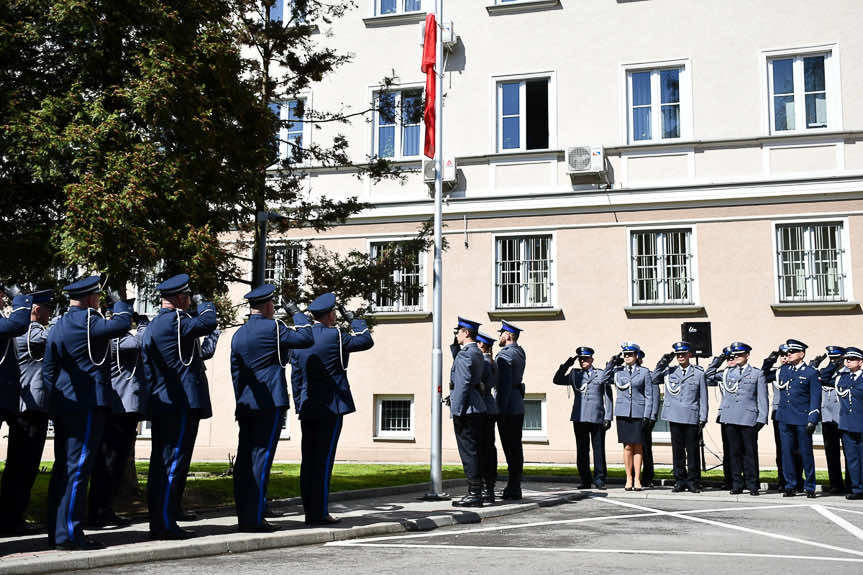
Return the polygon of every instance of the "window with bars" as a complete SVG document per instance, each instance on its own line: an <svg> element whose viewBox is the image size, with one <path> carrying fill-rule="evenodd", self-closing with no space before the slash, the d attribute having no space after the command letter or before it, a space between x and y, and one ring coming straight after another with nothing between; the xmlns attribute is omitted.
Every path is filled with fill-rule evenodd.
<svg viewBox="0 0 863 575"><path fill-rule="evenodd" d="M403 396L375 396L376 414L376 421L375 436L379 438L390 438L413 439L414 435L414 399L412 395Z"/></svg>
<svg viewBox="0 0 863 575"><path fill-rule="evenodd" d="M398 294L394 294L382 283L381 288L374 295L374 310L381 312L410 311L422 311L423 305L423 253L419 251L407 253L407 265L399 269L394 270L390 279L391 285L398 284L401 288ZM397 242L371 243L370 251L371 258L375 260L383 256L387 250L397 249L401 245Z"/></svg>
<svg viewBox="0 0 863 575"><path fill-rule="evenodd" d="M841 222L828 223L816 223L781 225L776 227L777 239L778 296L780 302L807 302L846 301L845 287L844 252Z"/></svg>
<svg viewBox="0 0 863 575"><path fill-rule="evenodd" d="M828 100L831 96L830 80L831 53L785 56L768 59L768 70L769 102L771 118L771 131L776 133L826 128L837 121L837 118L832 118L828 108Z"/></svg>
<svg viewBox="0 0 863 575"><path fill-rule="evenodd" d="M376 94L377 110L374 115L374 151L380 158L407 158L420 156L421 127L423 99L422 91L417 89L406 89Z"/></svg>
<svg viewBox="0 0 863 575"><path fill-rule="evenodd" d="M546 398L544 394L534 394L532 395L527 395L524 400L524 417L522 429L523 438L529 439L534 438L545 438L547 435L547 423Z"/></svg>
<svg viewBox="0 0 863 575"><path fill-rule="evenodd" d="M142 420L139 425L138 431L138 435L142 437L152 437L152 422L149 420Z"/></svg>
<svg viewBox="0 0 863 575"><path fill-rule="evenodd" d="M552 238L549 234L540 236L510 237L497 237L496 242L495 267L496 308L522 308L549 307L553 306L552 293Z"/></svg>
<svg viewBox="0 0 863 575"><path fill-rule="evenodd" d="M694 295L693 258L690 229L644 231L632 232L632 305L691 304L695 303Z"/></svg>
<svg viewBox="0 0 863 575"><path fill-rule="evenodd" d="M267 244L267 251L266 266L264 272L264 281L279 287L286 281L294 282L299 284L302 278L301 261L301 249L299 245L293 244Z"/></svg>

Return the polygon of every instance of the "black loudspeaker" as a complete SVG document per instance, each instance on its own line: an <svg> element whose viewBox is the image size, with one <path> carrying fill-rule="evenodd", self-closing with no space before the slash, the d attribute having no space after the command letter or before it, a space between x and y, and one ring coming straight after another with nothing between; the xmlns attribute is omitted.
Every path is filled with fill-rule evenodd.
<svg viewBox="0 0 863 575"><path fill-rule="evenodd" d="M712 356L711 326L711 322L685 322L681 324L681 339L691 345L694 356L707 358Z"/></svg>

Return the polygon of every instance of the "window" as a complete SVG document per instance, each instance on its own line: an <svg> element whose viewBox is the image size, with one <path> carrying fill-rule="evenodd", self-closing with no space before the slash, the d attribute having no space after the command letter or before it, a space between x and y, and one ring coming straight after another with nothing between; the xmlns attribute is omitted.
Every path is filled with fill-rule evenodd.
<svg viewBox="0 0 863 575"><path fill-rule="evenodd" d="M419 12L422 8L422 0L375 0L375 15L390 15L414 12Z"/></svg>
<svg viewBox="0 0 863 575"><path fill-rule="evenodd" d="M279 287L286 281L299 284L302 279L302 274L301 249L299 245L293 244L267 244L267 256L266 267L264 271L264 281Z"/></svg>
<svg viewBox="0 0 863 575"><path fill-rule="evenodd" d="M386 92L376 94L377 110L374 116L374 150L378 157L385 158L406 158L419 156L422 131L421 127L423 99L421 90L412 89L398 91Z"/></svg>
<svg viewBox="0 0 863 575"><path fill-rule="evenodd" d="M138 431L138 435L142 437L146 437L147 438L152 437L152 422L149 420L142 420L139 425Z"/></svg>
<svg viewBox="0 0 863 575"><path fill-rule="evenodd" d="M550 145L550 118L549 95L550 79L546 77L534 79L503 81L497 83L497 144L496 148L498 152L540 149L547 149Z"/></svg>
<svg viewBox="0 0 863 575"><path fill-rule="evenodd" d="M689 95L688 74L686 65L680 66L627 70L627 111L628 139L630 143L641 142L657 142L678 139L690 135L686 99Z"/></svg>
<svg viewBox="0 0 863 575"><path fill-rule="evenodd" d="M547 435L547 423L546 398L544 394L527 394L524 399L524 417L522 429L522 433L523 439L529 440L534 439L546 439Z"/></svg>
<svg viewBox="0 0 863 575"><path fill-rule="evenodd" d="M496 237L495 272L496 308L519 308L552 307L552 273L551 235L511 237Z"/></svg>
<svg viewBox="0 0 863 575"><path fill-rule="evenodd" d="M780 302L807 302L846 301L845 286L843 227L841 222L780 225L776 226L778 283L778 297Z"/></svg>
<svg viewBox="0 0 863 575"><path fill-rule="evenodd" d="M289 413L286 413L282 421L279 438L282 439L290 439Z"/></svg>
<svg viewBox="0 0 863 575"><path fill-rule="evenodd" d="M301 158L303 145L308 145L308 139L304 137L307 125L304 121L306 101L305 97L277 103L270 103L270 109L280 120L278 148L279 152L278 159L282 160L292 156L297 159Z"/></svg>
<svg viewBox="0 0 863 575"><path fill-rule="evenodd" d="M673 230L632 232L631 241L632 275L632 301L634 305L695 304L693 268L693 253L690 229Z"/></svg>
<svg viewBox="0 0 863 575"><path fill-rule="evenodd" d="M407 311L421 311L423 307L423 279L422 252L416 251L405 255L408 262L406 266L393 271L392 278L392 283L401 285L400 293L396 295L392 294L390 290L386 290L382 282L381 288L374 295L374 305L375 311L384 312ZM380 258L389 250L393 250L399 246L398 242L372 243L370 250L372 260Z"/></svg>
<svg viewBox="0 0 863 575"><path fill-rule="evenodd" d="M46 437L52 438L55 434L55 429L53 421L49 419L46 433ZM8 448L8 442L7 444L7 450Z"/></svg>
<svg viewBox="0 0 863 575"><path fill-rule="evenodd" d="M414 399L412 395L394 396L395 395L379 396L375 395L375 437L389 439L414 439Z"/></svg>
<svg viewBox="0 0 863 575"><path fill-rule="evenodd" d="M839 115L834 106L832 89L832 69L833 63L832 52L795 55L786 55L769 58L767 64L770 117L770 129L772 133L802 131L832 127L838 127Z"/></svg>
<svg viewBox="0 0 863 575"><path fill-rule="evenodd" d="M158 294L156 287L160 282L159 277L164 273L164 264L160 263L155 269L145 274L142 282L135 286L136 293L135 310L138 314L145 315L152 317L157 313L161 306L161 300Z"/></svg>
<svg viewBox="0 0 863 575"><path fill-rule="evenodd" d="M288 22L294 24L305 24L306 22L305 18L306 14L299 12L294 15L295 4L295 0L275 0L270 10L270 18L271 20L283 22L287 19Z"/></svg>

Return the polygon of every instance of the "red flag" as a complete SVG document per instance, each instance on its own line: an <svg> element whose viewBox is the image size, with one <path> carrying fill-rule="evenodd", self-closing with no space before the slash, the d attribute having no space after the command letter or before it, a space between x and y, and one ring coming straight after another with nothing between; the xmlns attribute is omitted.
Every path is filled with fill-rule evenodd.
<svg viewBox="0 0 863 575"><path fill-rule="evenodd" d="M434 14L427 14L421 71L426 74L425 107L424 112L425 134L424 155L433 159L435 154L435 114L436 80L434 67L436 60L436 20Z"/></svg>

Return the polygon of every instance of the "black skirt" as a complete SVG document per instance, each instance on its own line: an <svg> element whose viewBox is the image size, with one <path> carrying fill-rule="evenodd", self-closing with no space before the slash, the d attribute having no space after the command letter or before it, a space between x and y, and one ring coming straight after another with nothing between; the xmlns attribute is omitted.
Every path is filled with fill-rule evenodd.
<svg viewBox="0 0 863 575"><path fill-rule="evenodd" d="M643 444L642 427L642 422L640 418L616 417L618 442L624 444Z"/></svg>

